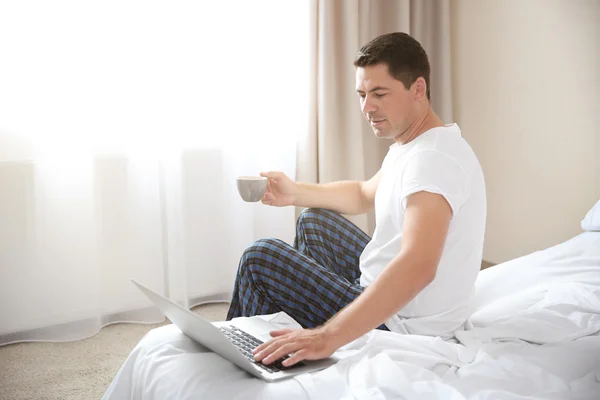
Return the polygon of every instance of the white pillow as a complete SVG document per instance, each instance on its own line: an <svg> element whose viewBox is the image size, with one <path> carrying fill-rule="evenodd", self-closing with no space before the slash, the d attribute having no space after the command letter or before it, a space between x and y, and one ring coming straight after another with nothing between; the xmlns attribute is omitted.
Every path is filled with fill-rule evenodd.
<svg viewBox="0 0 600 400"><path fill-rule="evenodd" d="M475 320L482 318L482 314L487 314L487 317L497 317L499 310L508 315L528 307L543 298L547 289L557 284L568 282L576 282L595 286L600 288L600 232L583 232L573 238L552 247L517 258L483 270L479 274L475 283L474 304L474 316ZM508 307L517 298L518 302Z"/></svg>
<svg viewBox="0 0 600 400"><path fill-rule="evenodd" d="M559 245L512 260L481 271L475 284L474 308L468 322L476 327L489 326L500 320L508 318L528 309L544 299L549 291L562 290L567 286L577 284L591 285L596 288L600 288L600 232L583 232L574 238Z"/></svg>
<svg viewBox="0 0 600 400"><path fill-rule="evenodd" d="M586 215L581 222L581 226L584 231L600 231L600 201L598 201Z"/></svg>

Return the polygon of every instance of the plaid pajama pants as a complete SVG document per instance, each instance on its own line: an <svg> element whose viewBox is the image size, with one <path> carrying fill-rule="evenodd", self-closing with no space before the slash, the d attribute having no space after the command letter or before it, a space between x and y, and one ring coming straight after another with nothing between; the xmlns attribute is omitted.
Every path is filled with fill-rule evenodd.
<svg viewBox="0 0 600 400"><path fill-rule="evenodd" d="M240 261L227 320L237 317L268 314L284 311L305 328L315 327L323 324L360 295L365 288L359 285L359 258L370 238L356 226L340 215L332 211L321 209L305 209L297 221L296 236L293 247L283 241L276 239L262 239L255 242L245 250ZM387 330L384 324L377 328Z"/></svg>

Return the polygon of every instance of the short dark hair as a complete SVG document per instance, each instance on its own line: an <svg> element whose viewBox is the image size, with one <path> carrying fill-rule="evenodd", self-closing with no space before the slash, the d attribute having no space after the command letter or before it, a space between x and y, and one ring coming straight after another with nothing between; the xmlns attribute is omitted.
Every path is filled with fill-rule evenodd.
<svg viewBox="0 0 600 400"><path fill-rule="evenodd" d="M381 64L387 64L390 75L403 83L404 86L407 90L419 77L423 77L426 83L426 94L428 99L430 99L430 66L427 54L418 41L406 33L400 32L396 32L379 36L365 45L358 51L354 64L355 67L363 67Z"/></svg>

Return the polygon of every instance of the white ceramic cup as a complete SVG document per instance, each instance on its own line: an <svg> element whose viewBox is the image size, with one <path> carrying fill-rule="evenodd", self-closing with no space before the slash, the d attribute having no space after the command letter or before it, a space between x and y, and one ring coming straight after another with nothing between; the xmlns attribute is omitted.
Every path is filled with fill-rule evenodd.
<svg viewBox="0 0 600 400"><path fill-rule="evenodd" d="M244 201L249 202L256 202L260 200L263 196L267 188L268 179L266 177L254 176L241 176L237 178L237 188L240 195Z"/></svg>

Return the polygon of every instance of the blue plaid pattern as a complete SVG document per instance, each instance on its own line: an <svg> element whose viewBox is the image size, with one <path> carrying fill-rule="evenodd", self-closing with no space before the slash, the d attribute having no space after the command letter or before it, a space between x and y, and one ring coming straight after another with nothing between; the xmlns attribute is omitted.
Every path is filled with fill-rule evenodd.
<svg viewBox="0 0 600 400"><path fill-rule="evenodd" d="M268 314L283 311L292 317L305 328L315 327L323 324L360 295L364 289L359 283L360 274L359 258L370 238L351 222L335 212L323 209L305 209L298 219L294 247L278 239L262 239L255 242L245 250L240 261L227 320L237 317ZM377 328L387 330L384 324Z"/></svg>

